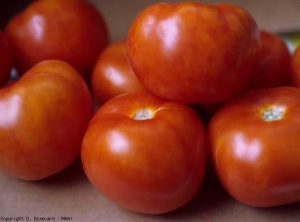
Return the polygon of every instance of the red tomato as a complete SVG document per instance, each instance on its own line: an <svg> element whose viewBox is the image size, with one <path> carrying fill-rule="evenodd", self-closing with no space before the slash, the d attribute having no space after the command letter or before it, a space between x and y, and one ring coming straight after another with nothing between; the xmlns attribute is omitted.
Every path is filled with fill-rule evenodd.
<svg viewBox="0 0 300 222"><path fill-rule="evenodd" d="M84 170L87 176L96 189L113 202L122 207L137 212L151 214L158 214L167 212L177 209L191 200L199 190L203 180L207 156L207 152L204 133L204 128L196 113L187 105L173 102L159 98L145 92L141 93L124 94L110 100L99 109L91 121L83 140L81 155Z"/></svg>
<svg viewBox="0 0 300 222"><path fill-rule="evenodd" d="M12 47L15 60L15 65L18 71L22 73L40 61L47 59L57 59L65 61L69 63L79 71L83 76L88 77L99 54L108 43L108 33L105 22L99 11L88 2L80 0L43 0L36 1L31 4L23 11L14 16L8 23L5 30Z"/></svg>
<svg viewBox="0 0 300 222"><path fill-rule="evenodd" d="M96 100L101 104L116 96L126 93L138 92L147 90L144 87L139 81L132 71L128 63L126 53L126 44L124 39L123 41L119 41L109 45L100 55L95 65L91 78L91 83L93 94Z"/></svg>
<svg viewBox="0 0 300 222"><path fill-rule="evenodd" d="M292 85L297 87L300 88L300 46L298 46L294 52L291 59L291 62L290 66L291 72Z"/></svg>
<svg viewBox="0 0 300 222"><path fill-rule="evenodd" d="M12 55L5 35L1 30L0 33L0 85L4 85L8 80L10 75L10 72L12 68L12 63L13 63L12 59Z"/></svg>
<svg viewBox="0 0 300 222"><path fill-rule="evenodd" d="M152 93L164 98L187 103L214 103L221 102L238 93L245 87L253 72L258 60L260 48L260 39L258 26L252 16L245 10L235 5L229 4L222 4L208 5L200 3L185 2L176 4L168 3L160 3L150 6L142 11L134 20L130 27L127 38L127 49L129 62L133 71L144 86Z"/></svg>
<svg viewBox="0 0 300 222"><path fill-rule="evenodd" d="M239 201L245 204L258 207L267 207L286 204L300 201L300 151L299 146L300 142L300 138L299 134L300 130L300 89L286 86L282 87L260 90L249 91L237 97L225 105L213 116L208 128L208 136L210 144L210 156L212 163L220 181L229 194Z"/></svg>
<svg viewBox="0 0 300 222"><path fill-rule="evenodd" d="M276 87L281 86L287 86L291 84L290 65L291 56L287 46L284 41L280 37L268 32L261 30L260 34L261 38L261 50L260 55L257 66L251 79L246 88L247 90L252 89L259 89Z"/></svg>
<svg viewBox="0 0 300 222"><path fill-rule="evenodd" d="M291 55L286 45L283 40L279 37L271 33L262 30L260 31L261 41L261 48L260 55L257 66L254 71L254 74L249 81L247 87L242 91L247 91L253 89L260 89L291 85L290 63L291 59ZM208 119L221 108L224 102L220 103L202 104L195 105L198 111ZM300 67L300 61L299 63L299 69ZM300 77L300 71L299 74Z"/></svg>
<svg viewBox="0 0 300 222"><path fill-rule="evenodd" d="M42 179L57 173L72 163L80 155L81 144L87 125L93 114L93 105L91 95L83 79L75 69L66 63L58 60L50 60L39 63L31 69L19 80L5 87L0 90L0 169L6 173L25 180L37 180Z"/></svg>

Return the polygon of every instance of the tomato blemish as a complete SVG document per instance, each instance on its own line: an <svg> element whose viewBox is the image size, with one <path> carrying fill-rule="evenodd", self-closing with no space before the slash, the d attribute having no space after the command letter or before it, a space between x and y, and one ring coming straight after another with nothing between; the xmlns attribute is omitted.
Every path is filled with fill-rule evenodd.
<svg viewBox="0 0 300 222"><path fill-rule="evenodd" d="M261 115L261 118L266 121L271 122L269 121L274 121L282 119L284 115L284 109L281 107L271 106L273 107L268 108L268 109L263 111Z"/></svg>
<svg viewBox="0 0 300 222"><path fill-rule="evenodd" d="M136 112L135 113L132 118L135 120L144 120L151 119L153 116L153 112L147 109L143 109L141 110L140 110Z"/></svg>

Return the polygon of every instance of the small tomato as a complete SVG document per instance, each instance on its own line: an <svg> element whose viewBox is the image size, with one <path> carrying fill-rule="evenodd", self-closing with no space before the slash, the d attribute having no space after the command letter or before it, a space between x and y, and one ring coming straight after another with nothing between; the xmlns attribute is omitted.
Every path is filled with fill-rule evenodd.
<svg viewBox="0 0 300 222"><path fill-rule="evenodd" d="M290 66L291 71L292 85L296 87L300 88L300 46L298 46L292 55Z"/></svg>
<svg viewBox="0 0 300 222"><path fill-rule="evenodd" d="M91 86L93 94L97 102L101 104L116 96L127 93L146 91L144 87L139 81L135 75L132 71L128 63L126 53L126 46L125 39L111 44L100 54L93 70L91 78Z"/></svg>
<svg viewBox="0 0 300 222"><path fill-rule="evenodd" d="M254 74L251 78L245 90L255 89L259 89L268 88L291 85L291 78L290 69L291 55L286 44L283 39L276 35L265 31L261 30L260 34L261 38L261 50L259 58L258 63L254 71Z"/></svg>

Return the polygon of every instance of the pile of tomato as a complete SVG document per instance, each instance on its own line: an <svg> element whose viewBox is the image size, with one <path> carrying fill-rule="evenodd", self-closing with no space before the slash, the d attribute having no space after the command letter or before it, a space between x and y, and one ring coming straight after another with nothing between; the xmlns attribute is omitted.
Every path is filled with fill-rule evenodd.
<svg viewBox="0 0 300 222"><path fill-rule="evenodd" d="M42 0L31 3L27 8L10 19L0 36L0 130L0 170L17 178L31 181L44 179L62 171L80 156L86 177L100 193L119 206L140 213L159 214L172 211L185 205L198 193L205 178L207 166L211 166L226 191L234 198L244 204L257 207L268 207L300 201L300 48L291 53L283 40L276 35L260 29L252 15L241 7L231 4L221 4L209 5L195 2L173 3L157 3L146 8L137 15L129 28L126 38L117 42L109 42L109 29L101 12L88 2L81 0ZM12 67L19 73L19 79L8 82Z"/></svg>

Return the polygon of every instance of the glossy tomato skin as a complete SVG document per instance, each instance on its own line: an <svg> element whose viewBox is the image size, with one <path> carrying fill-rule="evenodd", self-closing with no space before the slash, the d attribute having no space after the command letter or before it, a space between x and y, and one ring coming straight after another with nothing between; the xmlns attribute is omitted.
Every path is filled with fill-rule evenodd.
<svg viewBox="0 0 300 222"><path fill-rule="evenodd" d="M294 52L293 52L290 65L291 73L291 81L293 86L300 88L300 46L298 46Z"/></svg>
<svg viewBox="0 0 300 222"><path fill-rule="evenodd" d="M201 187L206 166L207 152L203 125L197 115L189 106L165 100L144 92L127 94L115 97L100 107L91 121L83 140L81 155L84 171L94 187L110 200L119 206L136 212L150 214L160 214L174 210L182 206L192 199ZM140 120L134 119L135 113L141 110L149 110L153 115L150 119Z"/></svg>
<svg viewBox="0 0 300 222"><path fill-rule="evenodd" d="M89 76L95 62L99 54L107 45L109 41L108 32L104 19L98 10L89 3L81 0L43 0L36 1L31 4L23 11L11 18L6 27L5 30L12 48L15 60L15 65L17 69L21 74L37 63L46 59L58 59L67 62L77 69L85 77Z"/></svg>
<svg viewBox="0 0 300 222"><path fill-rule="evenodd" d="M261 41L261 49L259 58L258 63L254 71L254 74L247 85L246 90L255 89L260 89L291 85L291 78L290 69L291 55L285 42L278 36L272 33L262 30L260 31Z"/></svg>
<svg viewBox="0 0 300 222"><path fill-rule="evenodd" d="M220 181L228 192L231 195L237 200L248 205L258 207L268 207L296 202L300 201L300 164L299 160L300 156L299 142L300 122L300 89L293 87L279 87L269 89L249 91L236 98L225 105L214 115L208 127L208 138L210 145L210 159ZM271 119L278 116L278 120L266 121L267 117ZM274 108L273 115L265 111L270 110L270 108ZM265 117L263 118L264 111Z"/></svg>
<svg viewBox="0 0 300 222"><path fill-rule="evenodd" d="M75 69L66 63L58 60L48 60L37 64L17 81L0 90L0 138L1 142L0 151L0 169L6 173L18 178L26 180L40 180L59 172L68 166L79 156L80 152L82 139L89 121L92 117L93 113L93 105L91 95L83 79Z"/></svg>
<svg viewBox="0 0 300 222"><path fill-rule="evenodd" d="M10 70L11 72L13 62L12 58L12 54L6 37L3 31L0 30L0 85L4 85L8 80L10 75Z"/></svg>
<svg viewBox="0 0 300 222"><path fill-rule="evenodd" d="M260 49L260 38L258 26L252 16L245 10L237 6L229 4L222 4L208 5L194 2L185 2L183 3L160 3L150 6L139 13L130 26L127 38L127 50L129 62L134 72L143 85L152 93L161 97L186 103L217 103L226 100L244 89L257 63Z"/></svg>
<svg viewBox="0 0 300 222"><path fill-rule="evenodd" d="M108 46L100 55L97 60L92 73L91 80L91 86L93 94L95 98L98 103L102 104L114 97L125 93L129 93L146 91L145 87L141 84L135 75L132 71L129 65L127 60L126 49L126 40L122 40L113 43Z"/></svg>

